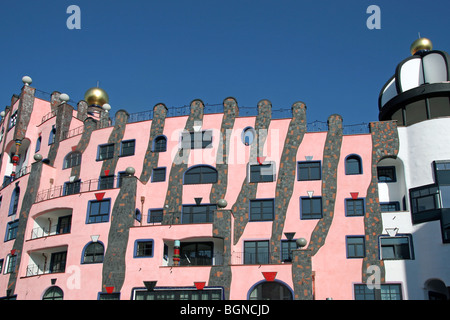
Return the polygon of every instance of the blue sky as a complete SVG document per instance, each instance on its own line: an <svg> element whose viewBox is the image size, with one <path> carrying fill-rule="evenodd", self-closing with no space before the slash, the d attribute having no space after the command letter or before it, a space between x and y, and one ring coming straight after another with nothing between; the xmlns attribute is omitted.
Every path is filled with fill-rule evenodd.
<svg viewBox="0 0 450 320"><path fill-rule="evenodd" d="M450 52L450 20L448 16L450 5L448 0L417 1L351 0L342 1L258 0L184 0L155 1L151 0L70 0L23 0L18 1L2 1L0 8L1 71L0 88L1 109L10 104L12 94L20 92L22 75L33 77L33 87L46 92L60 91L68 94L76 102L84 98L85 91L99 83L110 95L111 112L124 109L131 113L149 110L158 102L165 103L169 108L187 105L194 99L199 99L208 104L219 104L229 96L236 98L240 106L255 107L262 98L270 100L274 108L289 108L296 100L307 103L307 122L326 121L329 115L339 113L344 119L346 125L379 120L377 101L380 89L393 74L398 63L409 56L409 46L420 34L431 39L435 49ZM81 8L81 30L69 30L65 24L70 15L65 12L71 4ZM368 30L366 22L371 15L365 12L370 5L377 5L381 11L381 29Z"/></svg>

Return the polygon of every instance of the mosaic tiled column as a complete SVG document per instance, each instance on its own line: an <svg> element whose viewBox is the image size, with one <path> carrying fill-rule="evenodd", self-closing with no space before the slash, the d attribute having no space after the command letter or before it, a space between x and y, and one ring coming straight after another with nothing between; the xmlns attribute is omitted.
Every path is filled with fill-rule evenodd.
<svg viewBox="0 0 450 320"><path fill-rule="evenodd" d="M163 219L162 224L180 224L181 222L182 201L183 183L183 177L188 165L187 165L190 153L190 149L186 148L180 148L175 156L170 172L168 190L166 195L165 204L163 211ZM202 124L203 119L204 103L199 100L194 100L191 104L190 114L185 125L184 131L193 132L193 126Z"/></svg>
<svg viewBox="0 0 450 320"><path fill-rule="evenodd" d="M258 183L248 182L247 176L245 177L239 194L235 203L232 208L232 211L235 218L234 227L234 237L233 241L236 245L244 231L249 219L249 214L248 209L250 200L256 198L257 187ZM256 136L254 141L251 145L249 163L256 163L258 157L263 156L264 145L267 137L267 131L271 122L272 108L271 102L267 100L263 100L258 103L258 114L256 118L255 127Z"/></svg>
<svg viewBox="0 0 450 320"><path fill-rule="evenodd" d="M383 232L381 211L379 201L377 167L379 161L386 157L396 157L399 150L399 140L396 122L392 121L370 123L370 130L372 138L372 150L371 181L367 191L366 200L366 210L364 218L365 234L365 256L363 260L362 273L362 281L366 283L368 278L373 273L368 271L370 267L376 266L380 272L380 277L381 283L385 282L385 272L384 261L379 259L379 247L378 238Z"/></svg>
<svg viewBox="0 0 450 320"><path fill-rule="evenodd" d="M164 129L165 121L167 114L168 108L163 104L157 104L153 109L153 117L150 131L150 135L148 145L143 164L142 172L140 178L141 182L146 183L148 182L152 174L152 170L158 166L159 152L153 152L153 146L155 137L163 134Z"/></svg>
<svg viewBox="0 0 450 320"><path fill-rule="evenodd" d="M272 226L272 234L270 242L270 257L271 263L281 263L281 239L285 223L286 213L292 194L296 178L297 152L306 131L306 108L305 104L301 102L297 102L292 107L293 116L288 129L279 166L276 189L275 200L275 214Z"/></svg>

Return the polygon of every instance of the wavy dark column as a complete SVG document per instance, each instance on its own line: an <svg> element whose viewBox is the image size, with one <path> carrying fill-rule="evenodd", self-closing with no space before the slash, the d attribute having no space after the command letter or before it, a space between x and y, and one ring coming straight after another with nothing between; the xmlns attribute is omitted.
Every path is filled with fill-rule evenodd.
<svg viewBox="0 0 450 320"><path fill-rule="evenodd" d="M210 203L217 203L218 200L223 198L226 193L228 178L228 158L230 143L230 135L234 125L235 119L239 113L237 102L232 98L228 98L223 101L224 114L220 130L221 138L219 144L217 153L216 168L218 172L218 181L212 185L210 196Z"/></svg>
<svg viewBox="0 0 450 320"><path fill-rule="evenodd" d="M171 169L169 177L169 183L165 201L165 206L163 210L163 219L162 224L180 224L181 222L182 201L183 183L183 175L187 168L187 165L190 153L190 149L179 148L175 157ZM199 124L202 122L203 118L204 105L202 101L198 100L194 100L191 104L190 114L186 122L184 130L192 133L194 124Z"/></svg>
<svg viewBox="0 0 450 320"><path fill-rule="evenodd" d="M104 171L109 170L111 174L114 174L115 172L118 160L120 154L121 146L120 142L122 141L126 128L126 123L127 125L129 115L127 111L123 110L118 110L115 115L115 124L113 129L108 140L108 143L114 143L114 154L113 158L107 159L103 161L100 176L104 176Z"/></svg>
<svg viewBox="0 0 450 320"><path fill-rule="evenodd" d="M272 234L270 242L270 255L271 263L281 263L280 247L282 234L285 222L287 209L291 198L296 177L297 156L297 152L306 131L306 108L305 104L301 102L297 102L292 107L292 111L293 115L288 129L279 166L276 189L275 202L275 214L272 226Z"/></svg>
<svg viewBox="0 0 450 320"><path fill-rule="evenodd" d="M122 183L111 213L110 225L107 248L104 257L102 275L102 290L106 293L106 287L114 287L114 292L120 292L125 278L126 265L125 256L129 238L129 229L134 225L134 216L136 205L137 178L134 176L126 176L122 178Z"/></svg>
<svg viewBox="0 0 450 320"><path fill-rule="evenodd" d="M22 203L20 211L18 227L16 237L14 241L13 247L14 255L17 255L15 270L10 275L7 288L11 296L13 292L14 292L18 274L17 274L19 269L22 257L23 252L23 246L25 239L25 233L29 215L32 205L35 203L36 195L39 189L43 163L39 161L32 164L31 171L29 177L27 186Z"/></svg>
<svg viewBox="0 0 450 320"><path fill-rule="evenodd" d="M157 167L159 158L159 152L153 152L153 144L155 137L163 134L166 116L168 111L166 106L163 104L157 104L153 109L153 117L150 131L150 135L148 145L143 164L142 172L140 178L141 182L146 183L148 182L151 176L153 168Z"/></svg>
<svg viewBox="0 0 450 320"><path fill-rule="evenodd" d="M63 138L63 133L69 131L69 130L73 115L73 107L65 103L62 103L56 107L56 121L55 128L56 130L54 142L50 147L48 155L49 165L53 166L56 158L59 147L60 142Z"/></svg>
<svg viewBox="0 0 450 320"><path fill-rule="evenodd" d="M367 279L373 272L367 272L369 267L374 266L379 266L381 283L385 282L385 272L384 261L379 259L379 249L378 238L383 232L381 211L379 203L378 187L377 166L379 161L386 157L397 157L399 149L399 141L396 121L388 121L386 122L380 122L370 123L370 130L372 138L372 159L371 172L372 176L370 184L367 191L366 200L366 210L364 219L365 233L365 248L366 252L362 268L362 281L367 283Z"/></svg>
<svg viewBox="0 0 450 320"><path fill-rule="evenodd" d="M97 128L97 121L92 118L88 117L84 122L84 125L83 132L79 141L75 149L75 151L77 151L83 154L89 144L92 132ZM80 176L81 166L82 162L81 164L76 166L72 167L71 172L71 176L75 176L74 180L78 180ZM87 163L89 162L85 160L86 164Z"/></svg>
<svg viewBox="0 0 450 320"><path fill-rule="evenodd" d="M249 219L248 205L250 200L256 198L257 187L258 183L249 183L247 177L245 177L239 194L235 203L232 208L232 211L235 218L234 227L234 244L236 244L239 240L244 231ZM251 146L249 163L257 163L257 157L263 156L263 149L267 137L267 133L271 120L272 104L267 100L263 100L258 103L258 114L256 118L255 126L256 136L254 141Z"/></svg>
<svg viewBox="0 0 450 320"><path fill-rule="evenodd" d="M225 300L229 300L231 282L232 278L231 265L231 210L216 210L215 213L213 227L213 236L224 240L223 255L223 261L222 265L215 265L211 267L209 281L207 286L219 286L224 288Z"/></svg>
<svg viewBox="0 0 450 320"><path fill-rule="evenodd" d="M294 250L294 254L292 268L292 273L294 286L295 298L303 300L309 300L313 299L311 258L315 255L324 244L330 227L333 221L337 188L337 169L339 161L343 135L342 117L339 115L331 115L328 119L328 131L324 149L322 168L322 208L323 216L318 222L311 236L308 247L304 250Z"/></svg>

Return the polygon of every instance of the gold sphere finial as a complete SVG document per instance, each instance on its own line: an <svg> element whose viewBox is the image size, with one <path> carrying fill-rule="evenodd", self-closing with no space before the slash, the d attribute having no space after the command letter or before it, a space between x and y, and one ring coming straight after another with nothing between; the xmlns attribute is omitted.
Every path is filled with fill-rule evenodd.
<svg viewBox="0 0 450 320"><path fill-rule="evenodd" d="M416 54L419 51L425 50L428 51L432 50L433 48L432 42L427 38L421 37L413 42L410 48L410 51L412 55Z"/></svg>
<svg viewBox="0 0 450 320"><path fill-rule="evenodd" d="M88 104L89 106L94 105L102 107L105 104L109 103L109 97L105 90L102 89L98 87L93 87L86 91L85 96L85 100Z"/></svg>

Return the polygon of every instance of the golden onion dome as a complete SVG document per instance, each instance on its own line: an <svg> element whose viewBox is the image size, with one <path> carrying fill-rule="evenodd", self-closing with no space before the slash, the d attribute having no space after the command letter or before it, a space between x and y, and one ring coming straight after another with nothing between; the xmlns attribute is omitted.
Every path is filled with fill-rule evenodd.
<svg viewBox="0 0 450 320"><path fill-rule="evenodd" d="M102 107L104 104L108 104L109 102L109 97L107 93L103 89L96 87L95 87L86 91L85 96L85 100L89 106L94 105Z"/></svg>
<svg viewBox="0 0 450 320"><path fill-rule="evenodd" d="M429 39L425 38L419 38L413 42L410 48L410 51L412 55L413 55L419 51L425 50L429 51L433 49L433 47L432 43Z"/></svg>

